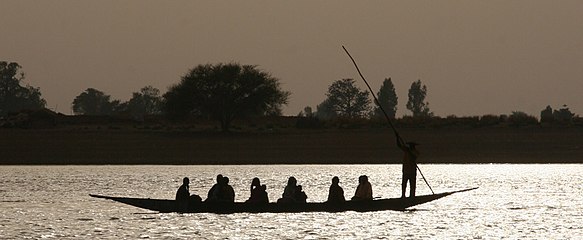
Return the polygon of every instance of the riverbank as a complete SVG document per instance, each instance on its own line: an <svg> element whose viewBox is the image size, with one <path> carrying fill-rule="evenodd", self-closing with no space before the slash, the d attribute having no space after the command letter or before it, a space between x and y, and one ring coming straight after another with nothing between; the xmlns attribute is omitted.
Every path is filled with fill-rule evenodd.
<svg viewBox="0 0 583 240"><path fill-rule="evenodd" d="M0 164L181 164L372 164L399 163L402 155L395 145L395 140L391 130L385 128L379 129L345 129L305 130L291 129L274 132L267 131L230 133L210 132L121 129L62 129L28 130L6 129L0 130ZM418 147L422 154L420 163L583 163L583 128L533 128L485 128L463 129L401 129L401 135L407 140L413 140L420 143Z"/></svg>

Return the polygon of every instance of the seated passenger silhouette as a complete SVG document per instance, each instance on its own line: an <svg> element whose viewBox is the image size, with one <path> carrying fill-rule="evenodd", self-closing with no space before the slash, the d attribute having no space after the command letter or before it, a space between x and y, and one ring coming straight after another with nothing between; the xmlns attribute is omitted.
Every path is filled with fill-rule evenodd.
<svg viewBox="0 0 583 240"><path fill-rule="evenodd" d="M302 187L301 185L297 185L297 186L294 197L294 202L299 203L306 203L308 198L306 194L302 189Z"/></svg>
<svg viewBox="0 0 583 240"><path fill-rule="evenodd" d="M368 177L365 175L363 175L359 177L359 184L356 190L355 194L352 198L353 201L369 200L373 200L372 193L372 187L368 180Z"/></svg>
<svg viewBox="0 0 583 240"><path fill-rule="evenodd" d="M179 188L176 193L176 201L186 201L188 200L190 196L189 189L189 179L188 177L184 177L183 179L183 183Z"/></svg>
<svg viewBox="0 0 583 240"><path fill-rule="evenodd" d="M252 181L250 192L250 198L245 202L250 203L267 203L269 202L268 197L268 195L266 191L266 187L265 185L261 185L260 182L259 178L255 177Z"/></svg>
<svg viewBox="0 0 583 240"><path fill-rule="evenodd" d="M260 181L260 179L256 177L252 179L252 182L250 188L250 195L252 199L254 192L254 190L255 190L259 187L261 186Z"/></svg>
<svg viewBox="0 0 583 240"><path fill-rule="evenodd" d="M199 204L202 200L199 195L194 194L190 195L189 190L189 179L190 178L187 177L183 178L183 183L179 188L176 194L176 200L178 203L178 211L180 212L184 211L188 211L189 206L194 206L195 204Z"/></svg>
<svg viewBox="0 0 583 240"><path fill-rule="evenodd" d="M327 201L329 203L341 203L345 202L344 192L342 188L342 187L339 186L339 179L336 175L332 180L332 183L329 189L329 193Z"/></svg>
<svg viewBox="0 0 583 240"><path fill-rule="evenodd" d="M297 189L297 181L294 176L290 177L289 176L287 184L282 195L282 198L278 199L277 203L291 203L295 202L295 198Z"/></svg>
<svg viewBox="0 0 583 240"><path fill-rule="evenodd" d="M205 201L210 202L228 202L232 203L234 202L235 194L233 188L228 184L229 182L229 178L227 177L223 177L221 174L219 179L218 175L217 178L218 183L214 185L210 192L210 197Z"/></svg>
<svg viewBox="0 0 583 240"><path fill-rule="evenodd" d="M212 200L211 201L215 198L214 195L218 194L219 188L223 178L224 177L220 174L218 174L216 178L216 182L211 188L208 192L206 201Z"/></svg>
<svg viewBox="0 0 583 240"><path fill-rule="evenodd" d="M260 187L259 198L258 196L259 203L265 203L265 204L269 203L268 193L266 191L266 185L261 185Z"/></svg>
<svg viewBox="0 0 583 240"><path fill-rule="evenodd" d="M229 179L228 177L224 177L223 179L224 183L222 190L224 191L222 195L221 197L220 195L220 200L226 202L234 203L235 199L235 193L233 188L230 184L229 186Z"/></svg>
<svg viewBox="0 0 583 240"><path fill-rule="evenodd" d="M284 193L282 194L282 198L278 199L277 203L305 203L307 198L307 196L304 191L303 193L302 187L301 185L297 185L297 180L293 177L288 178L288 183L284 190Z"/></svg>

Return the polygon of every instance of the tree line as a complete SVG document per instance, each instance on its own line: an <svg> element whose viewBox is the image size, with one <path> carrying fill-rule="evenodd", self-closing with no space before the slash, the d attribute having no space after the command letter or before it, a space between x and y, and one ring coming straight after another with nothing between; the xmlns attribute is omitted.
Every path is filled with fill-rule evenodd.
<svg viewBox="0 0 583 240"><path fill-rule="evenodd" d="M266 71L261 70L255 65L243 65L236 63L220 63L216 64L201 64L191 69L175 84L171 85L166 93L161 94L160 90L151 86L146 86L133 93L131 98L124 102L115 99L100 90L88 88L73 99L72 104L73 113L77 115L128 115L138 120L150 115L164 115L170 119L177 120L195 117L210 119L219 122L222 130L229 131L234 120L248 117L281 116L283 106L287 104L291 93L282 89L279 80ZM345 78L333 82L328 88L325 100L316 106L316 112L308 106L297 116L325 121L339 119L380 119L384 117L379 105L384 109L389 117L396 118L398 99L391 77L385 79L377 94L379 102L372 104L368 91L359 89L353 79ZM20 111L44 109L47 103L41 96L40 89L24 83L25 75L19 63L0 61L0 118ZM405 115L404 119L435 119L426 100L427 87L418 79L412 83L409 89L406 107L411 113L410 117ZM554 110L549 105L541 112L540 123L568 123L578 116L570 112L566 106L558 110ZM518 111L512 113L508 119L518 119L522 122L538 121L536 118Z"/></svg>
<svg viewBox="0 0 583 240"><path fill-rule="evenodd" d="M335 81L330 85L326 94L326 99L321 103L317 105L315 113L308 105L298 116L314 116L324 120L336 118L346 118L350 119L359 118L384 118L384 113L381 111L384 110L390 118L395 118L397 110L398 100L394 85L390 77L385 79L377 94L378 98L378 102L372 105L368 91L359 89L355 84L355 80L348 78ZM427 87L422 84L421 80L417 80L412 83L408 93L408 100L406 107L411 113L413 117L432 117L433 115L429 108L429 103L425 100L427 95Z"/></svg>
<svg viewBox="0 0 583 240"><path fill-rule="evenodd" d="M181 79L179 83L170 86L167 92L161 95L160 90L150 86L143 87L139 92L134 92L130 100L126 102L112 99L110 95L93 88L88 88L75 98L72 103L73 114L90 116L127 114L137 119L142 119L147 115L156 115L163 114L172 119L185 119L189 117L201 117L215 120L219 122L222 130L228 131L234 119L250 116L278 116L282 114L282 107L287 104L291 93L282 89L279 80L267 72L261 70L255 65L243 65L236 63L221 63L217 64L201 64L188 71ZM21 70L21 66L17 63L0 62L0 73L2 77L0 84L0 117L24 110L36 110L45 108L46 102L41 96L40 89L27 85L23 87L24 74Z"/></svg>

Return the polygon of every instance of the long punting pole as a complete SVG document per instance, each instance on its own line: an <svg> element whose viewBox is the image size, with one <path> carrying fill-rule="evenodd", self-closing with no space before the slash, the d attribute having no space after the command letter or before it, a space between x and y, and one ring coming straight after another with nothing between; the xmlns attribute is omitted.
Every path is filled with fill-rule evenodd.
<svg viewBox="0 0 583 240"><path fill-rule="evenodd" d="M343 46L342 47L353 63L362 80L364 81L368 88L375 101L375 102L381 110L386 118L390 126L394 132L397 138L398 137L402 143L403 142L404 142L400 135L392 123L389 116L388 115L381 105L377 98L372 89L362 74L354 59L350 54L347 49ZM421 175L423 179L433 194L435 194L422 172L416 163L415 164L417 169Z"/></svg>

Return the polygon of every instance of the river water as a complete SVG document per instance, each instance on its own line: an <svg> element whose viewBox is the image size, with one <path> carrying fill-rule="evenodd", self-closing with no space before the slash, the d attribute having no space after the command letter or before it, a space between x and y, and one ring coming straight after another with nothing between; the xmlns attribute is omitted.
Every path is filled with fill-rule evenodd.
<svg viewBox="0 0 583 240"><path fill-rule="evenodd" d="M327 213L253 214L160 214L107 200L88 197L89 193L116 196L163 198L173 198L184 176L191 178L191 192L204 196L213 183L216 175L220 173L228 177L237 194L236 201L245 201L249 196L249 186L252 178L258 176L268 188L270 200L275 201L281 194L288 176L295 176L309 197L307 201L325 201L331 177L339 176L347 198L351 197L356 187L358 175L367 174L373 186L373 196L383 198L400 196L400 165L309 165L241 166L0 166L0 239L52 238L87 239L153 238L180 239L315 239L330 238L367 239L371 238L400 239L501 239L583 239L583 164L551 165L476 164L472 165L420 165L421 170L436 193L475 187L480 189L456 194L400 212L395 211ZM430 194L429 189L419 175L417 195Z"/></svg>

